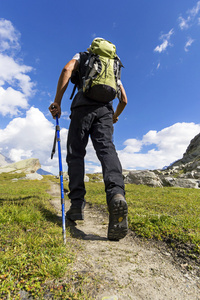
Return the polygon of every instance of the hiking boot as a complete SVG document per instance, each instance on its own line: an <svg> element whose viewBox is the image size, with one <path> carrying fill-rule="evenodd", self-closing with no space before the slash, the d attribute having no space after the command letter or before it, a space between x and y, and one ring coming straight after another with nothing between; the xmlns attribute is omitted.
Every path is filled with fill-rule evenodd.
<svg viewBox="0 0 200 300"><path fill-rule="evenodd" d="M77 206L71 205L70 209L66 212L66 218L72 221L80 220L84 220L84 210L85 202L81 205L83 206Z"/></svg>
<svg viewBox="0 0 200 300"><path fill-rule="evenodd" d="M108 206L109 214L108 238L108 239L113 241L117 241L123 238L127 235L128 231L128 223L127 219L128 211L128 207L125 199L123 195L119 194L116 194L111 200Z"/></svg>

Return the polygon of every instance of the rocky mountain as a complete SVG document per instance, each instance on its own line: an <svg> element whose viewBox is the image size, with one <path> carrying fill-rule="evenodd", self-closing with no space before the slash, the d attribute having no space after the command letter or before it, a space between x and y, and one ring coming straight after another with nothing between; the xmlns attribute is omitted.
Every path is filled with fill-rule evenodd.
<svg viewBox="0 0 200 300"><path fill-rule="evenodd" d="M41 168L41 166L39 160L34 158L30 158L32 159L28 159L17 162L16 163L6 164L5 165L0 167L0 173L9 173L7 172L16 173L25 173L26 175L25 179L36 179L41 180L43 177L39 174L36 173L37 170Z"/></svg>
<svg viewBox="0 0 200 300"><path fill-rule="evenodd" d="M12 161L8 158L1 154L0 155L0 167L4 166L8 164L13 163L13 161Z"/></svg>
<svg viewBox="0 0 200 300"><path fill-rule="evenodd" d="M6 157L4 155L0 154L0 173L7 172L22 173L31 174L38 173L33 176L33 175L30 176L34 178L34 176L40 178L42 177L38 176L37 175L37 174L42 175L51 175L53 174L42 169L41 170L41 166L39 160L34 158L23 160L15 163Z"/></svg>
<svg viewBox="0 0 200 300"><path fill-rule="evenodd" d="M192 163L197 162L200 160L200 133L194 137L191 141L188 147L187 147L186 151L183 155L183 158L177 161L172 164L172 167L178 166L185 165Z"/></svg>
<svg viewBox="0 0 200 300"><path fill-rule="evenodd" d="M178 160L163 170L155 170L131 171L127 174L124 175L125 183L142 184L155 187L158 186L160 187L165 186L170 186L188 188L200 188L200 134L196 135L191 141L184 154L182 159Z"/></svg>

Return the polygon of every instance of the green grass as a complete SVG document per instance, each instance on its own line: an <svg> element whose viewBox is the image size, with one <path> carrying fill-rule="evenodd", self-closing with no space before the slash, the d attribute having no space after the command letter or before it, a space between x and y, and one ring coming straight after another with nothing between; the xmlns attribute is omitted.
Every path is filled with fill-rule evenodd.
<svg viewBox="0 0 200 300"><path fill-rule="evenodd" d="M63 245L61 220L57 216L49 201L51 196L46 192L50 188L49 180L60 181L46 175L42 181L19 180L13 183L12 178L22 177L22 174L14 175L4 173L0 175L0 295L0 299L19 299L22 291L35 299L44 299L44 295L52 296L56 299L90 299L84 289L90 279L85 275L75 275L72 271L73 262L76 258L76 251L81 251L76 241L71 238L67 227L67 246ZM140 237L168 242L174 247L179 244L189 246L184 249L193 259L198 258L200 251L200 195L199 190L175 188L152 188L140 185L126 185L126 197L129 209L129 227ZM103 183L90 182L85 184L87 189L86 200L94 205L98 205L106 211L106 198ZM65 188L69 188L66 181Z"/></svg>
<svg viewBox="0 0 200 300"><path fill-rule="evenodd" d="M141 237L166 241L173 246L178 244L188 245L192 256L195 252L198 256L200 252L200 194L199 190L178 188L153 188L141 185L134 185L130 184L126 186L126 197L129 209L129 228L134 231L137 235ZM88 201L98 205L105 205L106 202L104 190L104 185L101 183L96 184L92 183L86 183L87 193L87 197Z"/></svg>
<svg viewBox="0 0 200 300"><path fill-rule="evenodd" d="M37 181L20 180L16 182L12 182L12 178L17 175L0 174L0 230L1 234L0 239L0 299L20 299L20 293L23 291L36 299L43 299L44 294L54 295L54 299L85 299L81 297L82 291L75 292L71 291L70 282L64 284L59 280L68 273L74 258L73 248L71 244L64 246L62 236L62 225L49 202L50 195L45 191L49 188L48 178L41 181ZM67 230L67 239L70 236Z"/></svg>
<svg viewBox="0 0 200 300"><path fill-rule="evenodd" d="M162 240L167 240L172 239L184 243L194 244L194 250L199 252L200 232L200 208L199 204L200 200L200 195L198 190L177 188L152 188L144 186L133 186L127 185L127 198L130 208L129 210L130 228L140 235L150 238L154 238Z"/></svg>

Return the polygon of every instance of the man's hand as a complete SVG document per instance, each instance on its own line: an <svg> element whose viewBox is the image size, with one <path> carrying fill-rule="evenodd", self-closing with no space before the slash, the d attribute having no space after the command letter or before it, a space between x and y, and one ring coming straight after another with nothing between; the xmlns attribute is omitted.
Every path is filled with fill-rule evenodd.
<svg viewBox="0 0 200 300"><path fill-rule="evenodd" d="M118 121L118 117L115 117L113 114L113 124L114 124Z"/></svg>
<svg viewBox="0 0 200 300"><path fill-rule="evenodd" d="M55 119L55 118L57 114L59 119L61 115L61 110L60 106L56 103L55 102L53 103L49 106L49 110L51 113L54 119Z"/></svg>

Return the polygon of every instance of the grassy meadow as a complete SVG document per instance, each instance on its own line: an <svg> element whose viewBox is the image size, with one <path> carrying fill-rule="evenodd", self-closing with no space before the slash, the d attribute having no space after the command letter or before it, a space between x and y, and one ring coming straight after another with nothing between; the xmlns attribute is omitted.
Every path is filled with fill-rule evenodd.
<svg viewBox="0 0 200 300"><path fill-rule="evenodd" d="M44 299L43 294L54 295L56 299L82 299L81 292L70 292L71 284L63 284L59 282L61 278L69 272L69 267L73 262L75 252L71 244L63 245L62 230L62 224L49 202L50 196L46 191L50 188L48 177L40 181L20 180L12 182L12 179L17 175L9 175L4 173L0 175L0 230L1 234L0 239L0 299L20 299L25 295L30 295L35 299ZM69 278L73 281L73 277L70 272ZM67 230L67 238L69 238L69 233ZM61 295L67 295L68 298ZM19 177L23 176L20 173Z"/></svg>
<svg viewBox="0 0 200 300"><path fill-rule="evenodd" d="M126 184L126 198L128 205L128 209L129 228L134 231L137 235L141 237L165 241L170 242L172 247L176 243L186 244L190 245L192 256L200 253L200 194L199 190L167 187L161 188L154 188L142 185L138 185ZM105 205L105 196L103 183L93 184L95 183L87 183L87 200L92 203L100 205Z"/></svg>
<svg viewBox="0 0 200 300"><path fill-rule="evenodd" d="M90 299L81 288L77 289L73 288L74 275L71 270L73 263L76 257L77 246L77 242L73 242L67 227L67 246L63 245L61 220L57 216L49 201L51 197L47 192L50 187L50 180L56 180L50 176L46 176L40 181L21 180L13 181L14 178L23 176L3 173L0 177L0 292L0 299L21 299L23 294L30 295L35 299L43 299L44 295L54 295L54 299ZM187 245L184 250L194 261L198 259L200 252L200 191L193 189L171 188L151 188L146 186L126 185L126 197L129 208L129 228L135 232L139 237L158 240L163 240L175 248L177 244L182 245ZM94 205L100 206L106 209L106 203L103 183L88 182L86 186L87 191L86 200ZM69 280L63 284L62 279L65 275ZM80 282L84 283L85 278L79 278ZM67 188L67 182L64 187Z"/></svg>

